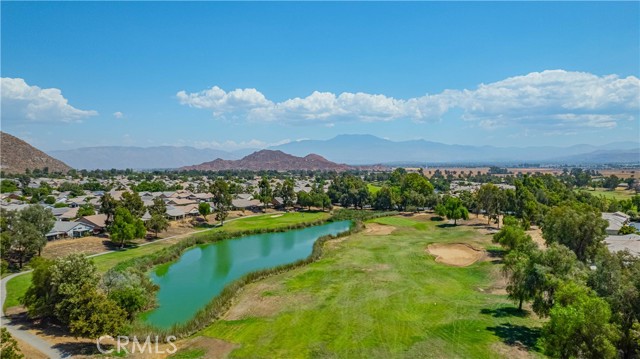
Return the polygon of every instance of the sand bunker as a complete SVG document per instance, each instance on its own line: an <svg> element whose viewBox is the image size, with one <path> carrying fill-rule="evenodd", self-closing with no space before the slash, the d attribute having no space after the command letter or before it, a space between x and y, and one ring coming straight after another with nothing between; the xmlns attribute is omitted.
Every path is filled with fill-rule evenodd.
<svg viewBox="0 0 640 359"><path fill-rule="evenodd" d="M478 250L466 244L453 243L455 244L432 244L427 247L427 252L435 256L436 256L436 262L454 266L464 267L472 264L484 257L485 253L483 250Z"/></svg>
<svg viewBox="0 0 640 359"><path fill-rule="evenodd" d="M396 228L394 226L378 224L379 223L367 223L365 227L364 234L369 235L388 235L392 233Z"/></svg>
<svg viewBox="0 0 640 359"><path fill-rule="evenodd" d="M278 214L270 216L270 218L277 218L283 216L283 214Z"/></svg>

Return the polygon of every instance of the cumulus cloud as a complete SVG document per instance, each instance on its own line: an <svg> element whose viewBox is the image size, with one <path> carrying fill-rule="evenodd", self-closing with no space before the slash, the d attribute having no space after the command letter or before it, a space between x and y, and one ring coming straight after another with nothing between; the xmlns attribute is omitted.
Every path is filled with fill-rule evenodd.
<svg viewBox="0 0 640 359"><path fill-rule="evenodd" d="M124 115L122 112L118 111L116 112L114 112L113 115L116 119L121 119L125 116Z"/></svg>
<svg viewBox="0 0 640 359"><path fill-rule="evenodd" d="M306 97L298 97L278 102L271 101L256 89L238 89L227 92L216 86L196 93L178 92L177 97L181 104L212 111L215 118L234 118L255 121L282 121L292 123L322 123L328 126L340 121L359 121L368 122L407 119L419 122L436 121L452 110L459 109L464 120L477 122L478 127L490 129L510 125L521 125L537 127L551 127L561 131L563 127L615 127L619 121L637 120L640 103L640 80L633 76L622 78L616 75L599 76L590 73L559 70L548 70L509 78L489 84L481 84L474 89L449 89L435 94L406 99L398 99L380 94L315 92Z"/></svg>
<svg viewBox="0 0 640 359"><path fill-rule="evenodd" d="M16 122L29 122L33 123L40 122L80 122L87 117L96 116L98 113L92 110L81 110L69 105L68 101L62 94L61 90L54 88L41 88L37 86L32 86L26 83L24 79L18 78L0 78L1 90L2 120Z"/></svg>

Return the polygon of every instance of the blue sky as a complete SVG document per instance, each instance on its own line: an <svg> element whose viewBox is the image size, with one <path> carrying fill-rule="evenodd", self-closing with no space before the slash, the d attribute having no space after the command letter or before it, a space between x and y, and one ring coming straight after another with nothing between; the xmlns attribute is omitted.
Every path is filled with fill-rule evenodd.
<svg viewBox="0 0 640 359"><path fill-rule="evenodd" d="M296 3L134 2L2 2L2 129L46 150L102 145L187 145L225 149L254 148L307 138L326 139L343 133L367 133L393 140L422 139L447 143L503 146L601 144L617 141L637 141L640 137L640 3L554 3Z"/></svg>

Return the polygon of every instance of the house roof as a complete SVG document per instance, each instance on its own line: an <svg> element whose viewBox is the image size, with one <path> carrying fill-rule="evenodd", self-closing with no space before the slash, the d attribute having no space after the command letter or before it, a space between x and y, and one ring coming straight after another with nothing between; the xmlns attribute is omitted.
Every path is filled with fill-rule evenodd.
<svg viewBox="0 0 640 359"><path fill-rule="evenodd" d="M170 198L167 203L172 204L179 206L182 206L195 203L195 201L194 200L178 198Z"/></svg>
<svg viewBox="0 0 640 359"><path fill-rule="evenodd" d="M45 235L47 236L51 236L64 233L67 233L75 228L79 226L87 227L91 227L90 226L84 223L82 223L74 221L55 221L54 224L53 228Z"/></svg>
<svg viewBox="0 0 640 359"><path fill-rule="evenodd" d="M85 223L95 228L102 228L106 227L106 222L107 216L104 214L97 214L95 215L85 216L80 218L78 221Z"/></svg>
<svg viewBox="0 0 640 359"><path fill-rule="evenodd" d="M69 219L76 218L78 213L79 207L74 207L76 208L64 208L67 210L59 216L62 219Z"/></svg>
<svg viewBox="0 0 640 359"><path fill-rule="evenodd" d="M261 203L259 200L251 199L244 199L241 198L237 199L233 199L232 202L232 206L237 208L241 208L256 207L261 205Z"/></svg>
<svg viewBox="0 0 640 359"><path fill-rule="evenodd" d="M607 245L610 251L614 252L626 250L629 250L629 252L636 256L640 256L640 235L636 234L629 234L625 235L615 235L607 236L604 241Z"/></svg>
<svg viewBox="0 0 640 359"><path fill-rule="evenodd" d="M185 212L184 211L184 207L167 206L166 213L167 215L171 217L176 217L183 216L187 213Z"/></svg>
<svg viewBox="0 0 640 359"><path fill-rule="evenodd" d="M607 228L608 231L618 231L629 221L630 217L624 213L620 212L609 213L605 212L606 213L602 213L602 218L608 221L609 224Z"/></svg>

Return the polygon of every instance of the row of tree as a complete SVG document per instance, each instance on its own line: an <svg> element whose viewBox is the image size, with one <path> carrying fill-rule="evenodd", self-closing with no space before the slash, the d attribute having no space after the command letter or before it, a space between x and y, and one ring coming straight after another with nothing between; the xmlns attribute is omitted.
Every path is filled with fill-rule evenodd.
<svg viewBox="0 0 640 359"><path fill-rule="evenodd" d="M55 219L51 211L39 205L31 205L19 211L8 211L4 209L0 209L0 247L3 266L7 263L16 264L20 269L33 255L40 255L47 242L46 234L51 231L55 223Z"/></svg>
<svg viewBox="0 0 640 359"><path fill-rule="evenodd" d="M525 232L522 220L506 217L504 221L505 226L494 236L494 240L502 245L506 251L503 270L508 279L507 290L509 297L517 302L521 310L524 302L531 302L532 309L538 316L550 318L543 328L541 342L546 354L560 358L586 357L591 358L632 358L640 354L640 260L626 252L611 254L603 244L607 222L602 219L598 210L586 204L573 201L552 207L546 214L541 224L547 249L540 249Z"/></svg>
<svg viewBox="0 0 640 359"><path fill-rule="evenodd" d="M74 254L54 260L39 259L32 261L33 275L31 284L22 300L31 318L52 320L66 327L73 336L94 338L107 333L113 335L119 333L125 324L134 318L136 314L153 306L155 286L144 273L133 269L128 269L123 272L111 270L100 278L92 261L80 254Z"/></svg>

